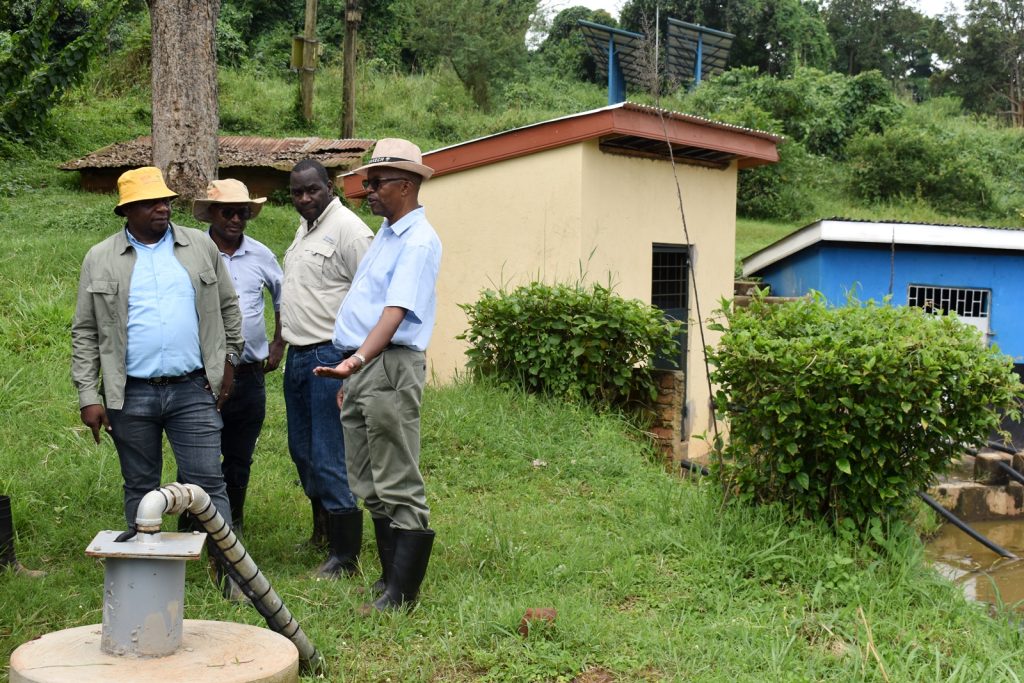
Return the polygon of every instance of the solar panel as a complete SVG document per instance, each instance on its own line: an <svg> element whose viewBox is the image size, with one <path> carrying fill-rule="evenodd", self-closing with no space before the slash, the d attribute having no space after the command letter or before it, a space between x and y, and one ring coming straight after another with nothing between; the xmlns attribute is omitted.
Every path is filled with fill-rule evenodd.
<svg viewBox="0 0 1024 683"><path fill-rule="evenodd" d="M680 82L690 82L697 84L706 77L720 73L726 69L730 51L735 35L668 17L668 28L666 46L666 69L669 76Z"/></svg>
<svg viewBox="0 0 1024 683"><path fill-rule="evenodd" d="M583 20L578 20L581 32L600 72L609 78L609 105L625 100L624 91L617 79L624 79L625 83L637 90L646 89L643 48L644 35L606 26ZM609 70L609 56L613 58L613 68ZM616 74L615 62L617 62L620 73ZM619 92L613 93L613 88Z"/></svg>

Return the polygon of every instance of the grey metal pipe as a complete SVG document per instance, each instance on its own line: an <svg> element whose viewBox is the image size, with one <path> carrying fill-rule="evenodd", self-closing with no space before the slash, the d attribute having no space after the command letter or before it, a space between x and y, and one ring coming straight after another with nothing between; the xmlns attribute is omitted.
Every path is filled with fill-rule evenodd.
<svg viewBox="0 0 1024 683"><path fill-rule="evenodd" d="M213 544L210 548L221 560L226 570L264 618L271 629L289 638L298 649L301 669L305 673L317 673L325 671L325 662L321 654L304 633L293 616L249 555L240 541L211 502L209 495L198 485L173 483L145 495L140 503L136 517L136 527L140 533L159 533L163 515L179 515L187 510L202 524Z"/></svg>
<svg viewBox="0 0 1024 683"><path fill-rule="evenodd" d="M998 460L994 462L1011 478L1020 483L1024 484L1024 475L1002 461Z"/></svg>

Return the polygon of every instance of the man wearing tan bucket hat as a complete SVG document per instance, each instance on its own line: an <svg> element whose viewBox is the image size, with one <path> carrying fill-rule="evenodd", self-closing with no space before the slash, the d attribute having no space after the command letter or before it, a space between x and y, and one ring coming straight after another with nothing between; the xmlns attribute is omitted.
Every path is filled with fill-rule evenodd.
<svg viewBox="0 0 1024 683"><path fill-rule="evenodd" d="M134 529L136 509L143 496L161 485L162 436L166 434L182 476L205 489L226 521L231 517L220 465L221 418L218 411L229 396L234 367L242 351L241 316L231 278L213 242L201 231L171 224L171 200L177 195L166 186L159 168L145 167L123 173L118 180L119 202L113 211L127 221L124 228L90 249L83 262L72 329L72 378L78 391L81 418L98 444L103 430L110 434L118 453L124 482L124 506L130 534Z"/></svg>
<svg viewBox="0 0 1024 683"><path fill-rule="evenodd" d="M221 415L224 425L221 436L222 469L231 510L231 524L236 534L243 532L244 507L254 451L265 419L266 407L265 373L275 370L281 362L284 349L279 315L283 273L272 251L245 232L249 221L259 215L266 198L251 198L246 185L235 179L213 180L208 186L206 198L194 201L193 214L197 220L210 224L209 235L217 246L238 294L242 318L242 331L245 343L239 364L234 371L234 384L230 399L222 406ZM271 294L275 322L273 339L268 343L264 313L264 289Z"/></svg>
<svg viewBox="0 0 1024 683"><path fill-rule="evenodd" d="M334 330L334 345L348 357L336 366L315 368L318 376L348 379L341 405L349 480L353 492L363 500L372 517L383 574L374 587L382 595L360 609L363 614L394 609L414 603L426 571L434 540L419 462L420 444L419 423L420 405L425 379L425 352L432 334L436 312L435 286L443 247L418 200L419 187L434 171L423 163L420 149L408 140L380 139L368 163L353 172L365 177L363 184L371 210L385 219L357 272L350 292L339 311Z"/></svg>

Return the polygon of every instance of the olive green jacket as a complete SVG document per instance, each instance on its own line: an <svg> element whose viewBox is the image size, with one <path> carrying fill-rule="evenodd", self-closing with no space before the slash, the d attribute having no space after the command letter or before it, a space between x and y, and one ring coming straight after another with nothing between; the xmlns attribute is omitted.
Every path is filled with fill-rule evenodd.
<svg viewBox="0 0 1024 683"><path fill-rule="evenodd" d="M128 239L124 229L90 248L83 262L72 329L72 380L78 391L80 407L103 403L110 409L120 410L123 406L126 369L128 303L131 278L136 260L135 250ZM241 354L244 342L241 332L241 314L232 280L215 244L204 232L171 224L175 256L189 274L195 293L195 303L199 321L199 340L208 382L213 393L220 393L227 353Z"/></svg>

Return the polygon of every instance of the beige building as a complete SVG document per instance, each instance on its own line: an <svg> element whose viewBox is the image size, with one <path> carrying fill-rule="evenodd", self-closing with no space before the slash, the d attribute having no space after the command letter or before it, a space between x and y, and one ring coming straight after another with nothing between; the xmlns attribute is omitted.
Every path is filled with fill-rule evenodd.
<svg viewBox="0 0 1024 683"><path fill-rule="evenodd" d="M735 262L735 212L738 169L778 161L778 136L631 103L623 103L462 143L425 154L423 162L435 169L435 176L423 186L420 197L429 219L443 240L444 255L438 286L438 322L427 357L434 381L447 381L465 365L465 344L454 337L466 330L467 318L457 304L475 302L483 289L511 288L536 280L552 283L578 281L582 272L586 281L613 282L616 293L652 304L689 321L680 366L685 372L685 398L679 428L683 439L709 430L711 414L696 303L705 319L723 296L732 297ZM365 195L357 177L344 177L346 196L355 199ZM698 457L705 450L696 442L690 444L689 457ZM704 329L704 341L714 344L717 336ZM677 181L688 235L681 215ZM669 141L676 166L670 162Z"/></svg>

